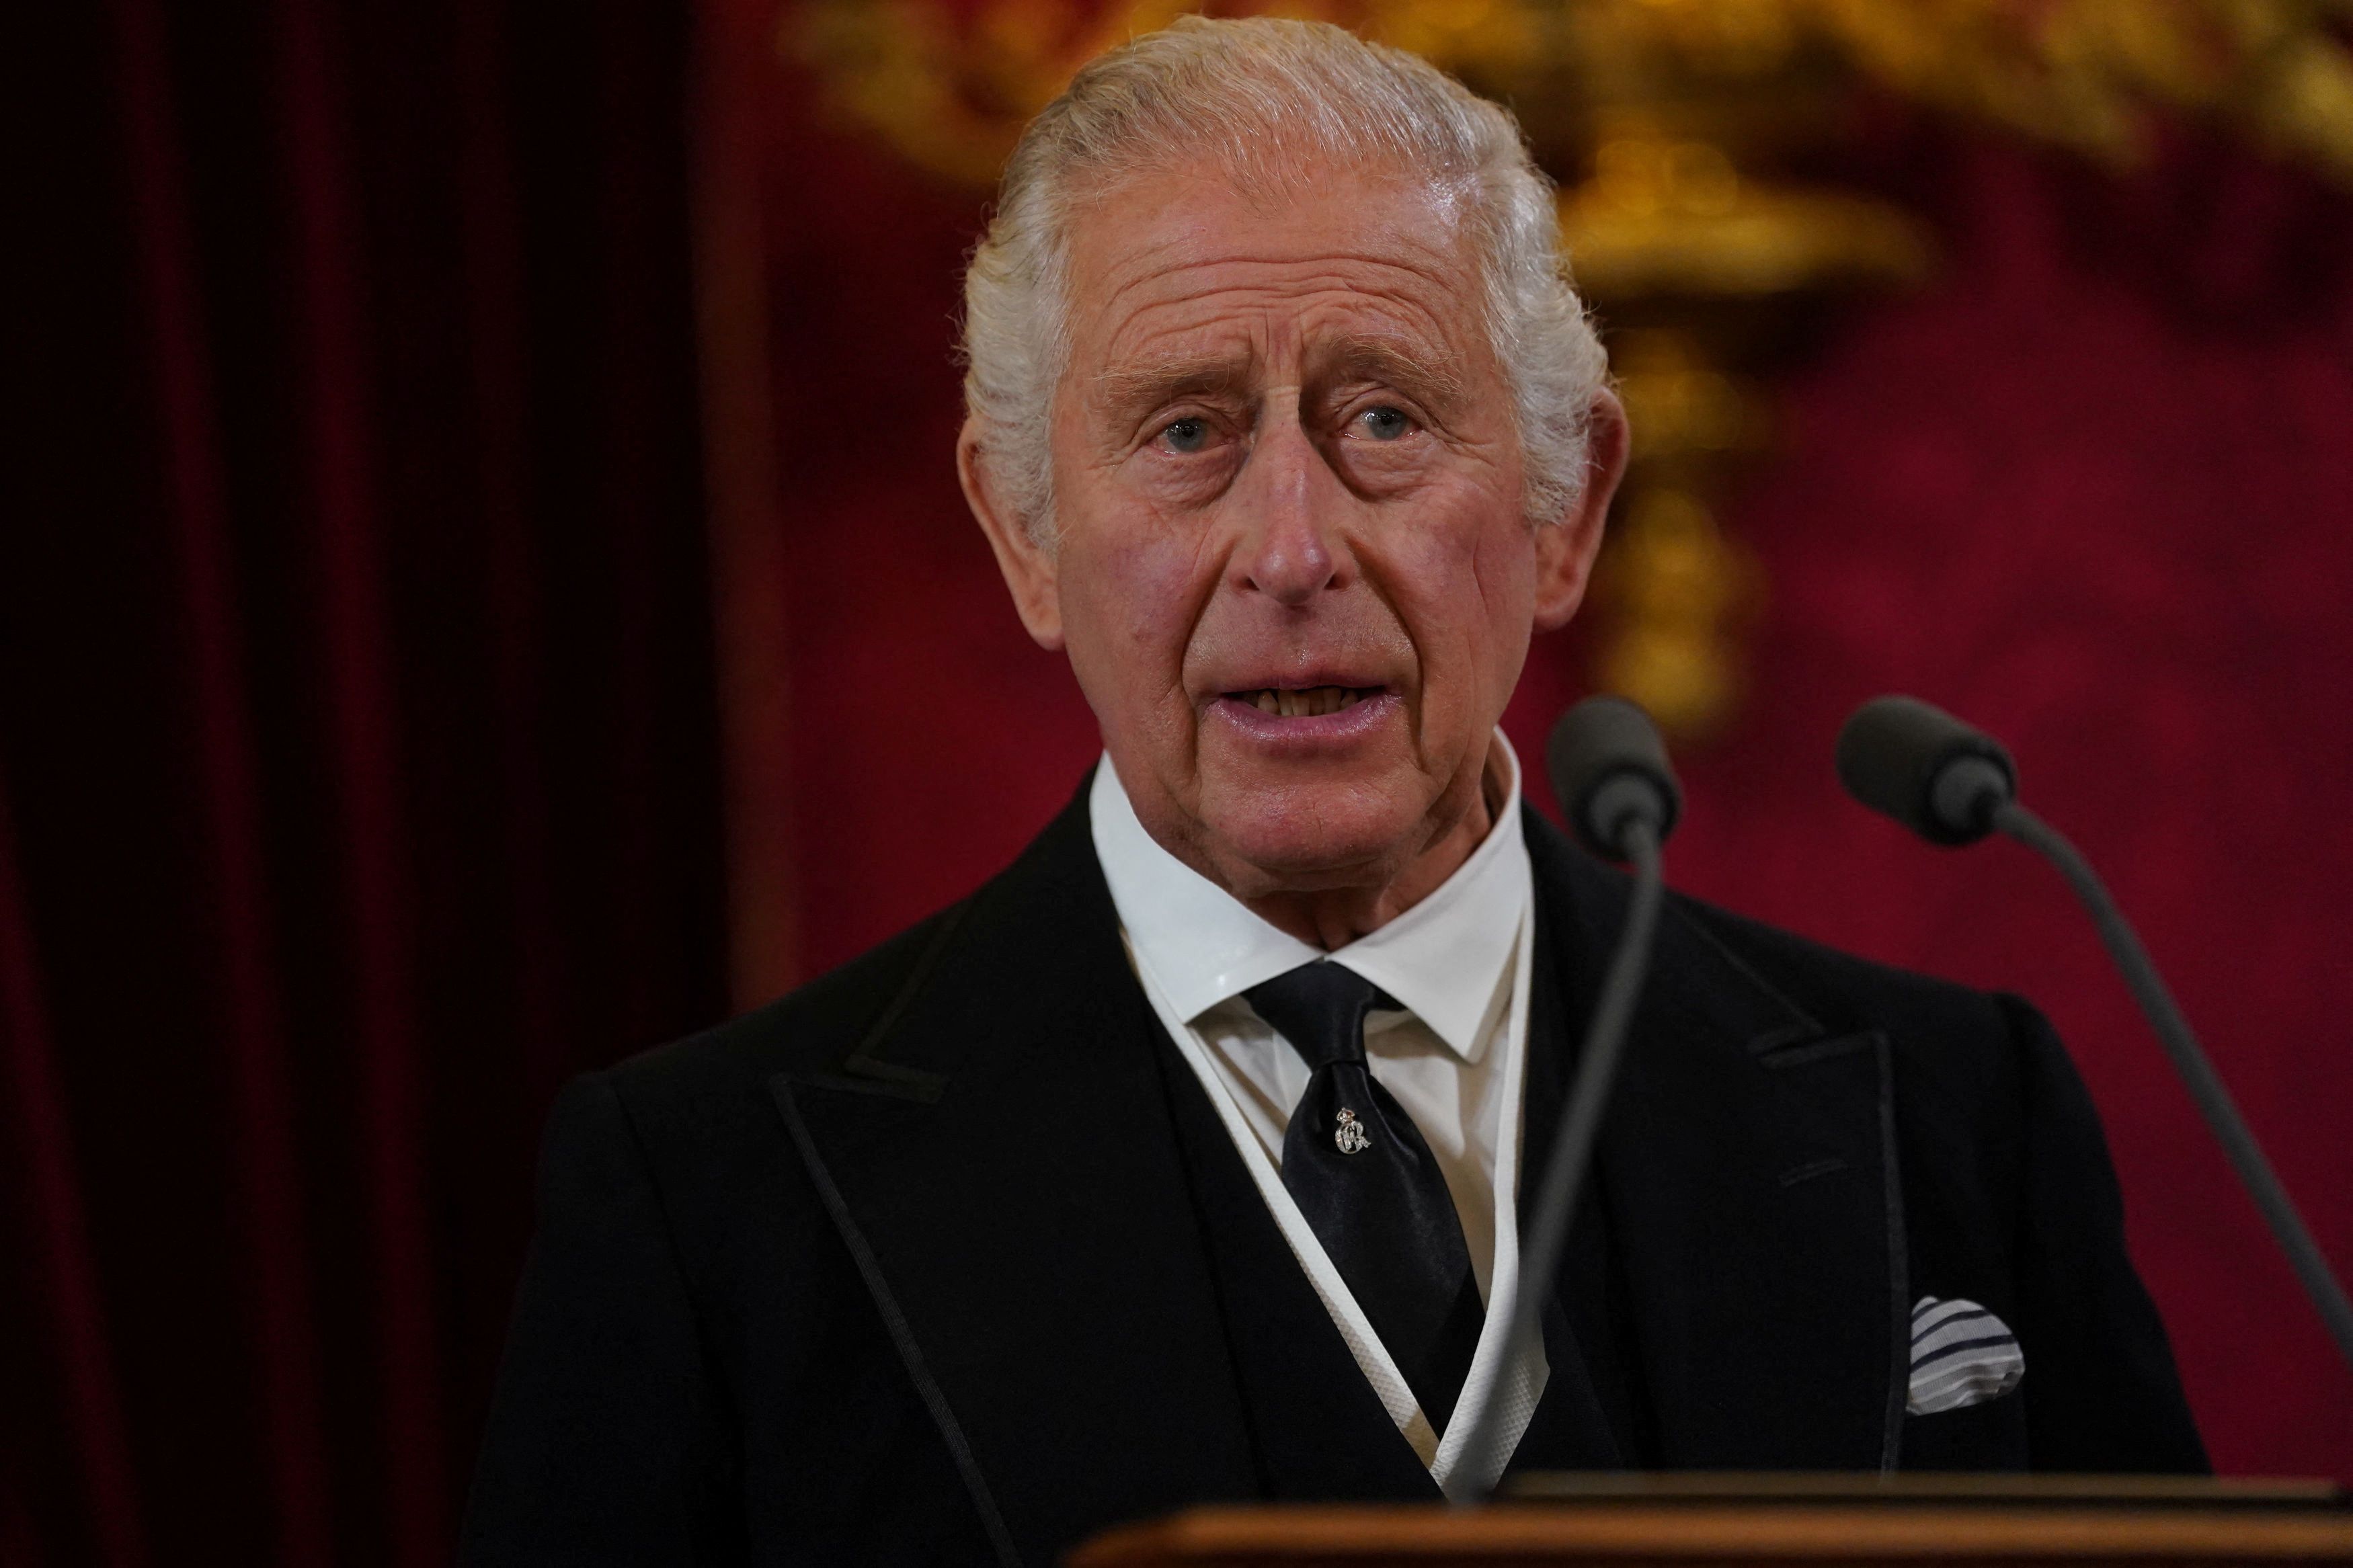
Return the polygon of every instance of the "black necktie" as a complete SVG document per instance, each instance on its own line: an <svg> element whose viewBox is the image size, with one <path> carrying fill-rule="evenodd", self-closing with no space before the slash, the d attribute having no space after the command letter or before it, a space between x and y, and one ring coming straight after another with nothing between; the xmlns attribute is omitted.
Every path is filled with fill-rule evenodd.
<svg viewBox="0 0 2353 1568"><path fill-rule="evenodd" d="M1484 1317L1458 1216L1441 1172L1411 1119L1367 1071L1362 1028L1367 1012L1398 1005L1372 984L1340 965L1319 959L1246 992L1256 1012L1291 1043L1312 1069L1309 1084L1289 1123L1283 1146L1282 1179L1435 1429L1443 1432L1468 1372Z"/></svg>

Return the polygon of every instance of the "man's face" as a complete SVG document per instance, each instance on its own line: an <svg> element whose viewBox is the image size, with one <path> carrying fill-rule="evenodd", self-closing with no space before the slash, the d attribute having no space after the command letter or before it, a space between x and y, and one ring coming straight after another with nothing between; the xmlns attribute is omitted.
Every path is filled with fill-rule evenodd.
<svg viewBox="0 0 2353 1568"><path fill-rule="evenodd" d="M1520 673L1532 626L1566 621L1581 592L1599 520L1532 528L1509 391L1481 321L1477 262L1454 201L1419 185L1335 171L1276 200L1251 200L1216 177L1144 177L1085 207L1070 239L1071 360L1052 412L1058 545L1042 552L997 523L990 530L1033 636L1065 648L1141 820L1158 841L1240 897L1386 885L1476 813L1491 734Z"/></svg>

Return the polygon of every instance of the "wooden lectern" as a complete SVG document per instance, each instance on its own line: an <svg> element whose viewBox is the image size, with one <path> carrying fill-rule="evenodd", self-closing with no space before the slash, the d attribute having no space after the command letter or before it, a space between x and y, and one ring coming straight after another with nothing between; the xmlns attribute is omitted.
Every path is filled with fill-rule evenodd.
<svg viewBox="0 0 2353 1568"><path fill-rule="evenodd" d="M2121 1477L1896 1476L1533 1475L1514 1484L1510 1496L1482 1509L1402 1506L1209 1507L1101 1535L1071 1556L1071 1568L1330 1568L1552 1564L1823 1564L1903 1563L1906 1568L2127 1565L2353 1563L2353 1508L2332 1482Z"/></svg>

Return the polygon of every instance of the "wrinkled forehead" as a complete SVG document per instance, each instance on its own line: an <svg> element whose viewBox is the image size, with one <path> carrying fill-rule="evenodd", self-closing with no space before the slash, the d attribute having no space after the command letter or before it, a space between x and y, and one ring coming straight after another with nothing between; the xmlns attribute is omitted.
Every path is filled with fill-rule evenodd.
<svg viewBox="0 0 2353 1568"><path fill-rule="evenodd" d="M1138 360L1227 351L1294 362L1340 340L1388 339L1399 350L1472 365L1484 357L1477 259L1463 194L1447 184L1359 168L1303 168L1278 185L1235 179L1221 170L1179 168L1133 174L1076 204L1066 230L1071 368L1083 379Z"/></svg>

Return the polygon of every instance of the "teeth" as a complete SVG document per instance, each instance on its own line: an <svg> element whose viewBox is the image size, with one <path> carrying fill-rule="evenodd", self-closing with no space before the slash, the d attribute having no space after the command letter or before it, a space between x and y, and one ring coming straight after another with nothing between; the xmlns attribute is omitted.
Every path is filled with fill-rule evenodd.
<svg viewBox="0 0 2353 1568"><path fill-rule="evenodd" d="M1363 700L1363 693L1352 689L1335 686L1324 686L1310 689L1260 689L1247 694L1245 700L1265 713L1286 718L1324 716L1344 710Z"/></svg>

